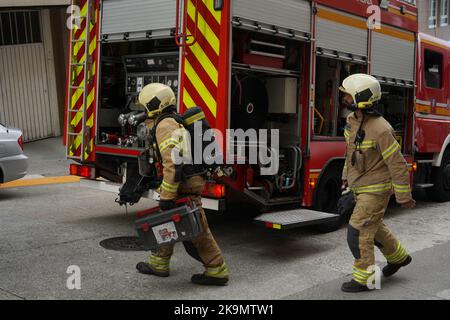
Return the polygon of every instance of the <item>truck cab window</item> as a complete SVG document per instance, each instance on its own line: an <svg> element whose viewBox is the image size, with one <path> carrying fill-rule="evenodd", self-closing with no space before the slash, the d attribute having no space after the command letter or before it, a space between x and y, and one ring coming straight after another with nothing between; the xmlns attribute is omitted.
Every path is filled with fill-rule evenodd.
<svg viewBox="0 0 450 320"><path fill-rule="evenodd" d="M339 87L345 78L352 74L366 72L366 66L350 62L327 58L318 57L316 74L321 74L316 80L316 91L314 115L314 136L331 137L343 136L344 129L349 112L342 102L343 94L339 91Z"/></svg>
<svg viewBox="0 0 450 320"><path fill-rule="evenodd" d="M426 86L432 88L438 89L442 88L442 74L443 58L442 54L434 51L429 50L425 50L424 55L424 71Z"/></svg>

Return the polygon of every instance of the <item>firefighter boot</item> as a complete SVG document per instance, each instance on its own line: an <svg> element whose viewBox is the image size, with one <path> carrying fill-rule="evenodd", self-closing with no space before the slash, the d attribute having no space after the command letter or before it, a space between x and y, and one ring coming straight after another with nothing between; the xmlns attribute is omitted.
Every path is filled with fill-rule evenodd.
<svg viewBox="0 0 450 320"><path fill-rule="evenodd" d="M202 274L194 274L191 279L192 282L196 284L202 285L219 286L225 286L228 282L228 278L221 278L208 276L204 273Z"/></svg>
<svg viewBox="0 0 450 320"><path fill-rule="evenodd" d="M141 273L149 275L154 275L160 277L168 277L170 274L169 267L170 261L170 257L168 258L164 258L153 255L151 255L148 262L140 262L136 265L136 269Z"/></svg>
<svg viewBox="0 0 450 320"><path fill-rule="evenodd" d="M412 257L408 255L405 260L401 263L393 264L395 263L388 263L382 270L382 272L385 277L389 277L393 275L402 267L406 266L410 264L412 260Z"/></svg>
<svg viewBox="0 0 450 320"><path fill-rule="evenodd" d="M144 262L139 262L136 266L136 268L140 273L150 275L154 275L160 277L167 277L170 275L169 271L159 271L153 268L151 264Z"/></svg>
<svg viewBox="0 0 450 320"><path fill-rule="evenodd" d="M201 285L206 285L223 286L227 284L229 279L228 268L224 262L221 266L213 268L207 267L205 272L202 274L194 274L191 279L193 283Z"/></svg>
<svg viewBox="0 0 450 320"><path fill-rule="evenodd" d="M344 283L343 284L341 288L342 292L355 293L369 291L371 290L365 285L363 285L352 279L351 281Z"/></svg>

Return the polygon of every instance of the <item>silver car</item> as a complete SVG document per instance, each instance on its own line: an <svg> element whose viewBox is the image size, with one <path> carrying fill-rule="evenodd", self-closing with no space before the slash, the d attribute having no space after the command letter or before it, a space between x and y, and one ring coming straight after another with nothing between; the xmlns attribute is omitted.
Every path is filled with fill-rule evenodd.
<svg viewBox="0 0 450 320"><path fill-rule="evenodd" d="M23 139L21 130L16 128L10 128L0 124L0 183L3 183L19 179L26 175L28 167L28 158L23 153Z"/></svg>

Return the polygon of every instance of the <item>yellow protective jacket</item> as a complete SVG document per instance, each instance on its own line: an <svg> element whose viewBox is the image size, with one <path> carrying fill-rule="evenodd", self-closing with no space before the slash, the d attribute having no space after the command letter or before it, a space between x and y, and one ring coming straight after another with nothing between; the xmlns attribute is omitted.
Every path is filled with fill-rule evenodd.
<svg viewBox="0 0 450 320"><path fill-rule="evenodd" d="M163 169L163 180L159 190L161 200L175 200L177 197L177 193L181 180L181 166L176 166L172 154L173 148L177 153L183 145L183 134L177 134L177 132L183 132L184 127L171 117L167 117L158 123L156 130L156 140L161 158Z"/></svg>
<svg viewBox="0 0 450 320"><path fill-rule="evenodd" d="M346 159L343 172L342 179L347 181L352 191L357 194L366 193L377 193L381 194L393 190L395 194L397 203L408 203L412 198L410 186L410 179L406 162L401 152L401 148L394 135L394 131L391 125L382 117L366 115L366 119L362 128L365 132L365 137L362 143L358 147L354 142L362 120L357 118L354 112L347 117L347 124L344 133L347 142L346 151ZM352 156L356 161L354 165L352 163ZM352 154L357 150L355 156Z"/></svg>

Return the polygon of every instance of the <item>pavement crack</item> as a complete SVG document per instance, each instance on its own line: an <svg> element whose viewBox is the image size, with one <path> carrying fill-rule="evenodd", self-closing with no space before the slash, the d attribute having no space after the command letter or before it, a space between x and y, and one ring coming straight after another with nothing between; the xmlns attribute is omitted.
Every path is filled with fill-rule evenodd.
<svg viewBox="0 0 450 320"><path fill-rule="evenodd" d="M26 298L14 293L10 291L0 287L0 291L1 291L8 294L16 297L22 300L26 300Z"/></svg>

